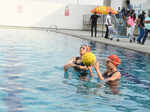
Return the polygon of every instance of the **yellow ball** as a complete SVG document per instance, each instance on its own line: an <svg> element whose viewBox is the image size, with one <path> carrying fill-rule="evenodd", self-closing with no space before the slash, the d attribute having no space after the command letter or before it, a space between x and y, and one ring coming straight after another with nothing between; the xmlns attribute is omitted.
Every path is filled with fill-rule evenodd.
<svg viewBox="0 0 150 112"><path fill-rule="evenodd" d="M84 63L87 67L88 66L94 65L94 64L96 61L96 57L93 53L89 52L85 54L84 54L82 58L83 65Z"/></svg>

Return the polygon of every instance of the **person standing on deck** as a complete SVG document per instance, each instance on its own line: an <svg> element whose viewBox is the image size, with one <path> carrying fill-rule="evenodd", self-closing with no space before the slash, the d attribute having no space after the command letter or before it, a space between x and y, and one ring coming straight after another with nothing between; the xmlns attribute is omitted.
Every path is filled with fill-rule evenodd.
<svg viewBox="0 0 150 112"><path fill-rule="evenodd" d="M150 32L150 9L148 12L148 17L146 17L144 22L145 24L145 31L144 36L142 42L143 46L145 42L149 32Z"/></svg>
<svg viewBox="0 0 150 112"><path fill-rule="evenodd" d="M95 31L95 38L97 35L97 21L98 17L101 17L95 13L97 12L94 12L93 16L92 14L90 18L91 28L91 37L93 37L93 28Z"/></svg>

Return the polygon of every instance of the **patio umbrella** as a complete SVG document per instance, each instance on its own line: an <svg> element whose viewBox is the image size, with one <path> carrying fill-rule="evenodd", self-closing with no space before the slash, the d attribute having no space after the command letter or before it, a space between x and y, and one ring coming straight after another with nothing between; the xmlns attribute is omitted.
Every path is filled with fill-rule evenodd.
<svg viewBox="0 0 150 112"><path fill-rule="evenodd" d="M95 13L100 14L106 15L110 12L113 14L118 14L118 12L112 8L108 6L99 6L91 10L91 13L97 12Z"/></svg>
<svg viewBox="0 0 150 112"><path fill-rule="evenodd" d="M96 12L98 14L105 15L109 14L110 11L112 14L118 14L118 12L112 8L108 6L99 6L95 8L90 11L92 13ZM102 32L102 38L103 36L103 31L104 21L104 17L103 15L103 19Z"/></svg>

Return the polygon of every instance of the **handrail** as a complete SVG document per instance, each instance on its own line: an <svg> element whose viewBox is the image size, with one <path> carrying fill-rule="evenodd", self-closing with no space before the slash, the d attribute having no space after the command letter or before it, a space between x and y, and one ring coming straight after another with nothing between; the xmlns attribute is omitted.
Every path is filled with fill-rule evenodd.
<svg viewBox="0 0 150 112"><path fill-rule="evenodd" d="M53 29L57 30L58 29L57 25L51 25L50 24L49 29Z"/></svg>

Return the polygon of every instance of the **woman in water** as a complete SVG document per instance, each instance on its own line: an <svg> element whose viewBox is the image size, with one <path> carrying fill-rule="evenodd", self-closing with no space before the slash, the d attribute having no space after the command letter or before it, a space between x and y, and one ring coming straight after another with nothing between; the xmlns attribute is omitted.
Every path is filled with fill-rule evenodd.
<svg viewBox="0 0 150 112"><path fill-rule="evenodd" d="M117 66L121 64L121 61L119 57L115 55L111 55L107 57L106 64L106 69L102 75L104 79L104 80L108 86L113 90L111 91L115 94L118 94L119 92L117 89L118 86L120 82L121 76L120 72L117 70Z"/></svg>
<svg viewBox="0 0 150 112"><path fill-rule="evenodd" d="M88 66L84 65L82 61L82 57L85 53L90 52L90 47L86 45L82 45L80 48L80 57L73 57L64 67L64 71L67 71L68 68L72 67L77 71L80 73L80 79L83 80L90 80L88 78L88 74L92 77L93 76L92 67L94 67L100 80L104 79L103 78L101 74L99 68L99 64L97 60L93 66Z"/></svg>

